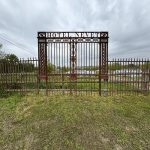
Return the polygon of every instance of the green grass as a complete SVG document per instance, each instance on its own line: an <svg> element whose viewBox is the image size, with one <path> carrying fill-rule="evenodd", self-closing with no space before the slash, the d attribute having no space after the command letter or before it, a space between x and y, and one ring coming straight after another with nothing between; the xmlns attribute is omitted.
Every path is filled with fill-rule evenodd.
<svg viewBox="0 0 150 150"><path fill-rule="evenodd" d="M6 98L0 98L0 150L19 150L23 149L30 150L69 150L96 150L103 149L101 150L116 149L139 150L144 149L142 150L150 149L150 112L150 97L138 96L139 97L129 96L120 97L116 96L112 97L86 96L78 96L74 97L69 96L55 95L47 97L43 95L30 95L23 97L16 95Z"/></svg>

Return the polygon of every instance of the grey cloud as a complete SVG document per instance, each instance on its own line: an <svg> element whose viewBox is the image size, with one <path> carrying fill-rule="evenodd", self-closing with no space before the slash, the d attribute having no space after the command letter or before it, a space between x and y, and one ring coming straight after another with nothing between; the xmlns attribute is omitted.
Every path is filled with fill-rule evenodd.
<svg viewBox="0 0 150 150"><path fill-rule="evenodd" d="M135 0L82 0L41 0L1 0L0 19L0 34L4 35L8 39L13 41L22 47L30 50L33 55L37 56L37 40L36 36L38 31L71 31L75 30L92 31L109 31L109 57L150 57L150 41L149 43L150 36L150 18L149 20L150 12L150 1L148 0L139 1ZM22 57L25 56L27 57L31 55L23 50L14 47L5 41L0 38L0 42L5 44L7 49L11 49L18 55Z"/></svg>

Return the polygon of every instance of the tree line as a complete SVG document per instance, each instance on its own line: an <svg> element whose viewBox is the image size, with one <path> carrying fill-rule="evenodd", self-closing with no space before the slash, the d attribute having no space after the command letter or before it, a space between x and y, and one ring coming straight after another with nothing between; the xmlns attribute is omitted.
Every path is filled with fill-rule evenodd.
<svg viewBox="0 0 150 150"><path fill-rule="evenodd" d="M0 72L7 73L16 72L20 72L24 71L25 72L31 72L35 69L38 69L33 65L35 64L24 61L19 60L17 56L14 54L6 54L6 53L2 51L2 44L0 44ZM140 69L145 70L143 69L150 70L150 62L144 62L141 64L136 64L132 63L128 64L124 64L116 62L113 62L108 64L108 70L113 70L130 69ZM56 66L53 64L49 63L47 67L49 73L54 72L52 71L57 70L61 71L66 72L70 70L70 67L62 66L63 67L57 66ZM83 70L94 71L99 70L99 66L78 66L77 69L79 70Z"/></svg>
<svg viewBox="0 0 150 150"><path fill-rule="evenodd" d="M27 61L18 60L20 59L14 54L7 54L3 51L2 50L2 44L0 44L0 73L10 73L25 72L31 72L35 69L34 64Z"/></svg>

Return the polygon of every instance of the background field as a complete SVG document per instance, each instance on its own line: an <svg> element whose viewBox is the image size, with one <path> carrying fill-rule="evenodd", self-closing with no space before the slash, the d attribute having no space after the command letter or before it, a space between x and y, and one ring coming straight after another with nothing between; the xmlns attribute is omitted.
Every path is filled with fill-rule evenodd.
<svg viewBox="0 0 150 150"><path fill-rule="evenodd" d="M52 149L61 150L96 150L100 149L104 150L113 149L119 150L126 149L142 149L146 150L150 149L150 112L150 97L148 96L139 95L138 97L134 96L125 96L121 97L115 96L111 97L87 96L75 96L77 97L69 96L55 95L47 97L43 95L33 95L29 94L23 97L16 95L9 97L0 99L0 150L6 150L23 149L32 150L34 149L39 150L43 149L47 150Z"/></svg>

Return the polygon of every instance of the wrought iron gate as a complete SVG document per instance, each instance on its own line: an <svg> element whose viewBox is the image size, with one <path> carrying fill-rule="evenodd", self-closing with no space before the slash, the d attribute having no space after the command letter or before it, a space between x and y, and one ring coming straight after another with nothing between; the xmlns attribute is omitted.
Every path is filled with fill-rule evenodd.
<svg viewBox="0 0 150 150"><path fill-rule="evenodd" d="M64 93L71 93L69 94L78 93L99 93L101 96L102 88L102 82L106 87L108 79L108 32L38 32L38 47L39 69L38 77L39 85L40 89L46 89L47 94L48 91L52 92L60 91Z"/></svg>

